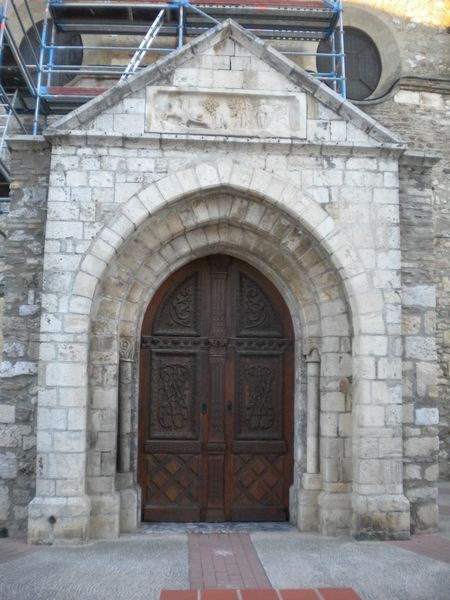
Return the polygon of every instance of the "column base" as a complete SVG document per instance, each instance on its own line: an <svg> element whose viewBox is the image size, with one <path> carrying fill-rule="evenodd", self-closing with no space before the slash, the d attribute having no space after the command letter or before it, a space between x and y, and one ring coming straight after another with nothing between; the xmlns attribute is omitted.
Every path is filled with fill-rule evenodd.
<svg viewBox="0 0 450 600"><path fill-rule="evenodd" d="M128 533L136 531L140 525L141 501L140 503L141 496L140 489L134 488L127 488L129 489L120 490L120 533Z"/></svg>
<svg viewBox="0 0 450 600"><path fill-rule="evenodd" d="M311 474L305 473L302 477L302 489L298 491L297 500L298 511L297 518L297 526L300 531L305 532L317 532L319 529L319 507L318 500L322 485L321 474Z"/></svg>
<svg viewBox="0 0 450 600"><path fill-rule="evenodd" d="M115 485L120 497L119 526L120 533L127 533L134 532L139 528L141 520L141 489L139 485L135 483L133 472L116 473Z"/></svg>
<svg viewBox="0 0 450 600"><path fill-rule="evenodd" d="M119 537L120 494L116 491L108 494L100 494L91 496L92 507L90 525L90 534L92 539L115 539Z"/></svg>
<svg viewBox="0 0 450 600"><path fill-rule="evenodd" d="M72 497L54 497L36 496L29 505L28 512L28 543L39 544L68 543L80 543L89 540L89 532L91 505L88 497L84 495Z"/></svg>
<svg viewBox="0 0 450 600"><path fill-rule="evenodd" d="M322 535L333 536L347 536L350 532L352 520L352 510L351 497L350 493L332 493L323 491L319 497L319 530Z"/></svg>
<svg viewBox="0 0 450 600"><path fill-rule="evenodd" d="M362 495L355 492L352 497L353 516L352 521L352 536L357 540L404 540L410 538L410 506L409 502L405 496L400 494L370 495Z"/></svg>

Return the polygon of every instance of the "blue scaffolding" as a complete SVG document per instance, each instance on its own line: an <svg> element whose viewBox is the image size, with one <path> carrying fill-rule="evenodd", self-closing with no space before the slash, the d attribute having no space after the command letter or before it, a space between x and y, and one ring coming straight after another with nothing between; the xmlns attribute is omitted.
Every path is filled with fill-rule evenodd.
<svg viewBox="0 0 450 600"><path fill-rule="evenodd" d="M16 0L0 0L0 176L7 180L6 139L11 125L25 133L38 134L45 126L48 115L66 113L102 92L116 81L133 75L147 63L182 46L225 19L232 18L245 28L264 40L271 40L282 52L296 60L300 57L318 56L318 43L327 39L329 51L319 55L329 57L329 72L310 72L345 97L346 93L342 0L174 0L163 2L156 0L47 0L41 20L35 21L30 0L24 0L19 7Z"/></svg>

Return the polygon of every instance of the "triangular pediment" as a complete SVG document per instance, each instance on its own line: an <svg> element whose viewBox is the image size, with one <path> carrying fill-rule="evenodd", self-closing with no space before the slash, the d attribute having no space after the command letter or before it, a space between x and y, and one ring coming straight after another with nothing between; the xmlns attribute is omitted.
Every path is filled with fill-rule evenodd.
<svg viewBox="0 0 450 600"><path fill-rule="evenodd" d="M69 131L89 131L109 135L142 136L148 134L188 134L291 138L316 143L348 143L360 145L403 144L398 137L263 41L231 20L227 20L180 49L171 53L127 80L122 81L99 96L59 120L45 131L48 136Z"/></svg>

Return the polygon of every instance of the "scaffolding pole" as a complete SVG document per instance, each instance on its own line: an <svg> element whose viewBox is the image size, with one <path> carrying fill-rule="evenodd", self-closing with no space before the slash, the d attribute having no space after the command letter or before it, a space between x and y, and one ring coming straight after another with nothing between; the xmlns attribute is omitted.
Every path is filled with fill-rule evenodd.
<svg viewBox="0 0 450 600"><path fill-rule="evenodd" d="M184 43L212 28L226 18L232 17L245 28L265 40L272 40L276 45L281 39L290 43L289 47L284 46L282 52L295 59L317 56L318 52L294 48L297 42L317 43L329 39L331 51L322 54L331 58L330 71L311 73L344 97L346 93L343 20L343 0L286 0L286 6L266 0L252 4L245 0L240 4L232 5L211 0L211 4L198 0L129 1L121 0L47 0L43 17L42 32L35 21L28 0L24 0L19 11L16 0L4 0L0 12L0 67L6 46L22 83L18 99L21 112L33 114L32 133L37 135L48 114L64 114L102 92L101 81L106 80L108 88L114 81L127 79L140 69L147 55L162 55L182 47ZM13 29L24 35L31 31L38 42L38 47L29 39L31 66L21 53L21 44L14 38ZM89 37L111 35L125 43L103 44L89 43ZM81 83L57 86L59 74L77 77ZM103 56L101 61L95 59L109 52L123 56L123 63L111 64ZM64 33L83 35L83 43L76 45L73 40L64 45ZM6 12L10 8L17 23L15 29L8 26ZM84 53L79 65L72 56L78 49ZM135 45L129 42L130 36L139 36L141 42ZM5 96L11 96L14 90L4 89ZM12 114L20 119L20 114L16 111ZM31 102L22 96L26 92ZM95 77L95 85L89 83Z"/></svg>

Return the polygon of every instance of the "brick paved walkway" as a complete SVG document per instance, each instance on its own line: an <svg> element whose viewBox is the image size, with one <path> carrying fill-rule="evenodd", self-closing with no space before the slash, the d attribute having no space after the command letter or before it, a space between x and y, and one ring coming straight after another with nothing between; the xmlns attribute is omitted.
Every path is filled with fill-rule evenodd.
<svg viewBox="0 0 450 600"><path fill-rule="evenodd" d="M406 550L414 552L433 559L450 563L450 539L445 538L432 534L424 534L422 535L418 535L409 540L391 542L391 544Z"/></svg>
<svg viewBox="0 0 450 600"><path fill-rule="evenodd" d="M439 517L439 522L441 533L433 534L417 535L410 539L405 541L391 542L392 544L405 550L411 551L433 559L442 561L450 564L450 538L444 534L444 530L448 528L450 513L450 488L448 482L439 482L438 487L439 491L438 495Z"/></svg>
<svg viewBox="0 0 450 600"><path fill-rule="evenodd" d="M7 562L21 557L32 553L37 551L41 548L43 548L46 546L38 546L28 545L24 539L4 538L0 538L0 563Z"/></svg>
<svg viewBox="0 0 450 600"><path fill-rule="evenodd" d="M210 588L252 588L256 589L271 588L270 583L255 550L248 534L188 534L189 548L189 563L191 587L195 589Z"/></svg>
<svg viewBox="0 0 450 600"><path fill-rule="evenodd" d="M332 588L294 590L273 590L268 578L248 534L238 533L222 534L188 534L189 554L189 565L191 590L165 590L161 592L160 600L359 600L359 596L352 589Z"/></svg>

